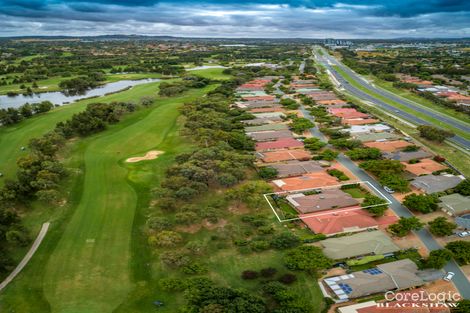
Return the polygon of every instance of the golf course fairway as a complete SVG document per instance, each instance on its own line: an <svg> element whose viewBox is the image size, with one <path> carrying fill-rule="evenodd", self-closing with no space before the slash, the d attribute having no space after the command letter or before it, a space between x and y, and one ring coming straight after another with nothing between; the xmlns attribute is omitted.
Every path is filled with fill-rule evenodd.
<svg viewBox="0 0 470 313"><path fill-rule="evenodd" d="M142 109L123 118L122 122L109 126L106 131L74 142L64 163L83 170L76 181L81 184L71 191L72 205L68 219L53 220L49 243L47 235L44 243L28 266L5 291L1 297L5 309L15 310L32 309L36 312L85 313L101 313L112 312L121 305L136 286L133 275L134 266L142 266L141 262L135 260L133 228L137 205L142 208L142 199L149 199L148 192L137 186L156 186L166 167L170 165L175 155L192 147L178 134L182 124L178 123L179 109L183 103L201 97L216 86L211 85L202 89L193 89L179 96L170 98L158 98L152 107ZM165 152L156 159L134 163L125 163L126 158L142 155L151 150L156 150ZM58 229L64 229L57 235Z"/></svg>
<svg viewBox="0 0 470 313"><path fill-rule="evenodd" d="M27 147L30 140L35 137L38 137L52 130L58 122L63 121L69 118L74 114L85 110L87 104L95 102L131 101L138 102L140 97L155 94L158 89L159 82L138 85L128 90L102 97L82 100L72 104L63 106L56 108L49 112L32 117L17 124L5 127L0 127L0 172L5 175L0 181L0 187L6 178L13 178L16 171L16 160L22 155L26 154L28 151L22 151L21 147Z"/></svg>

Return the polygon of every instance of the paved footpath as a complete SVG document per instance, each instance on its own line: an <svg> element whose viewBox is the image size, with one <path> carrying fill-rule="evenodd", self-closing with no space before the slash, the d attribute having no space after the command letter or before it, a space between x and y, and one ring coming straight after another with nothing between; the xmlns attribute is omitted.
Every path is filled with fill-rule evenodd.
<svg viewBox="0 0 470 313"><path fill-rule="evenodd" d="M0 291L1 291L20 273L30 260L38 248L45 236L47 232L50 225L50 224L51 223L47 222L43 224L41 229L38 235L33 244L28 252L22 260L18 265L2 283L0 283Z"/></svg>
<svg viewBox="0 0 470 313"><path fill-rule="evenodd" d="M391 202L390 207L399 217L410 217L414 215L397 200L392 196L386 192L383 188L377 181L348 158L344 154L340 154L337 159L337 160L357 177L361 181L366 181L379 191ZM470 283L466 276L456 262L452 260L443 268L447 271L454 272L455 274L453 281L454 284L463 298L470 299ZM434 238L427 229L423 229L414 233L416 234L424 244L429 251L441 249L443 248ZM317 137L324 141L327 141L325 136L319 131L317 127L315 127L310 130L313 136ZM302 104L300 108L304 116L314 122L314 118L308 112Z"/></svg>

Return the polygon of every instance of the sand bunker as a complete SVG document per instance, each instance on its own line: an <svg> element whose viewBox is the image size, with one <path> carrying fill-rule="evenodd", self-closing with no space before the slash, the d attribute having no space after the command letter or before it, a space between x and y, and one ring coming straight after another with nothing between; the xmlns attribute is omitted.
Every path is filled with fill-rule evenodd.
<svg viewBox="0 0 470 313"><path fill-rule="evenodd" d="M160 154L164 153L163 151L159 151L153 150L155 151L151 151L147 152L145 156L141 157L136 157L128 158L125 162L132 163L148 160L152 160L157 158Z"/></svg>

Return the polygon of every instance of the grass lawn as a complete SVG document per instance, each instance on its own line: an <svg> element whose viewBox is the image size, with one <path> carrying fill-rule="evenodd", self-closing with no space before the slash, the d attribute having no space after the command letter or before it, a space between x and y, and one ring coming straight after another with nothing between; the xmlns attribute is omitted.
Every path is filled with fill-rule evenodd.
<svg viewBox="0 0 470 313"><path fill-rule="evenodd" d="M373 81L376 85L386 90L402 97L430 108L434 110L453 117L458 119L466 123L470 123L470 118L467 114L454 110L450 108L439 106L428 100L410 91L405 89L401 89L393 87L393 83L391 82L384 81L374 76L368 76L369 79Z"/></svg>
<svg viewBox="0 0 470 313"><path fill-rule="evenodd" d="M226 80L231 78L233 76L222 73L225 70L222 68L209 68L211 69L206 69L190 71L189 73L204 77L211 79L220 80Z"/></svg>
<svg viewBox="0 0 470 313"><path fill-rule="evenodd" d="M409 107L398 103L391 100L364 87L355 81L343 70L337 66L333 66L337 72L341 74L351 85L372 96L391 105L416 116L435 125L435 126L450 130L464 138L470 139L470 134L467 133L451 125L438 120L428 116L420 112L416 111Z"/></svg>
<svg viewBox="0 0 470 313"><path fill-rule="evenodd" d="M341 190L344 192L349 194L354 198L364 198L367 194L368 193L359 188L350 188L352 189L347 189Z"/></svg>
<svg viewBox="0 0 470 313"><path fill-rule="evenodd" d="M65 160L72 173L82 172L82 174L73 174L69 183L72 191L68 210L60 217L52 221L53 226L38 254L27 268L8 288L0 300L8 312L111 312L130 296L139 284L134 280L140 278L133 269L143 270L146 251L138 250L139 244L133 239L140 234L139 228L132 230L143 220L141 210L148 205L148 189L152 184L156 185L164 170L172 161L174 155L189 148L178 135L178 108L182 103L203 95L215 86L209 88L192 90L180 97L157 100L156 105L148 109L143 109L127 117L120 123L110 126L107 131L79 141L71 147L70 157ZM163 155L155 160L129 165L123 162L127 157L142 154L151 149L166 151Z"/></svg>
<svg viewBox="0 0 470 313"><path fill-rule="evenodd" d="M12 178L16 172L16 160L22 155L27 153L19 149L23 146L27 146L31 138L37 137L53 129L58 122L66 120L74 114L84 110L87 104L99 101L101 102L124 101L137 101L143 96L156 94L159 82L156 82L134 86L132 89L102 97L84 100L68 105L66 105L56 108L49 112L32 117L12 126L4 127L0 127L0 171L5 175L0 180L0 186L6 178Z"/></svg>

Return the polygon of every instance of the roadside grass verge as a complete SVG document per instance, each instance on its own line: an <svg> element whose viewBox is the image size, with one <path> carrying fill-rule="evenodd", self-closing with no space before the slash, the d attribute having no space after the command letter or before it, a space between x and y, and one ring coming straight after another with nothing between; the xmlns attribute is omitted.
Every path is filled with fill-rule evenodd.
<svg viewBox="0 0 470 313"><path fill-rule="evenodd" d="M406 112L414 115L438 127L450 130L466 139L470 139L470 134L455 127L451 125L438 120L428 116L420 112L416 111L411 108L393 101L379 94L365 88L354 80L351 76L339 67L337 66L333 66L337 72L341 74L351 85L372 96L384 102L400 109Z"/></svg>
<svg viewBox="0 0 470 313"><path fill-rule="evenodd" d="M400 89L394 87L392 82L383 81L375 76L371 75L367 77L375 83L378 86L386 90L404 98L430 108L443 114L449 115L455 118L460 120L465 123L470 123L470 118L467 114L445 107L437 105L430 101L412 92L405 89Z"/></svg>

